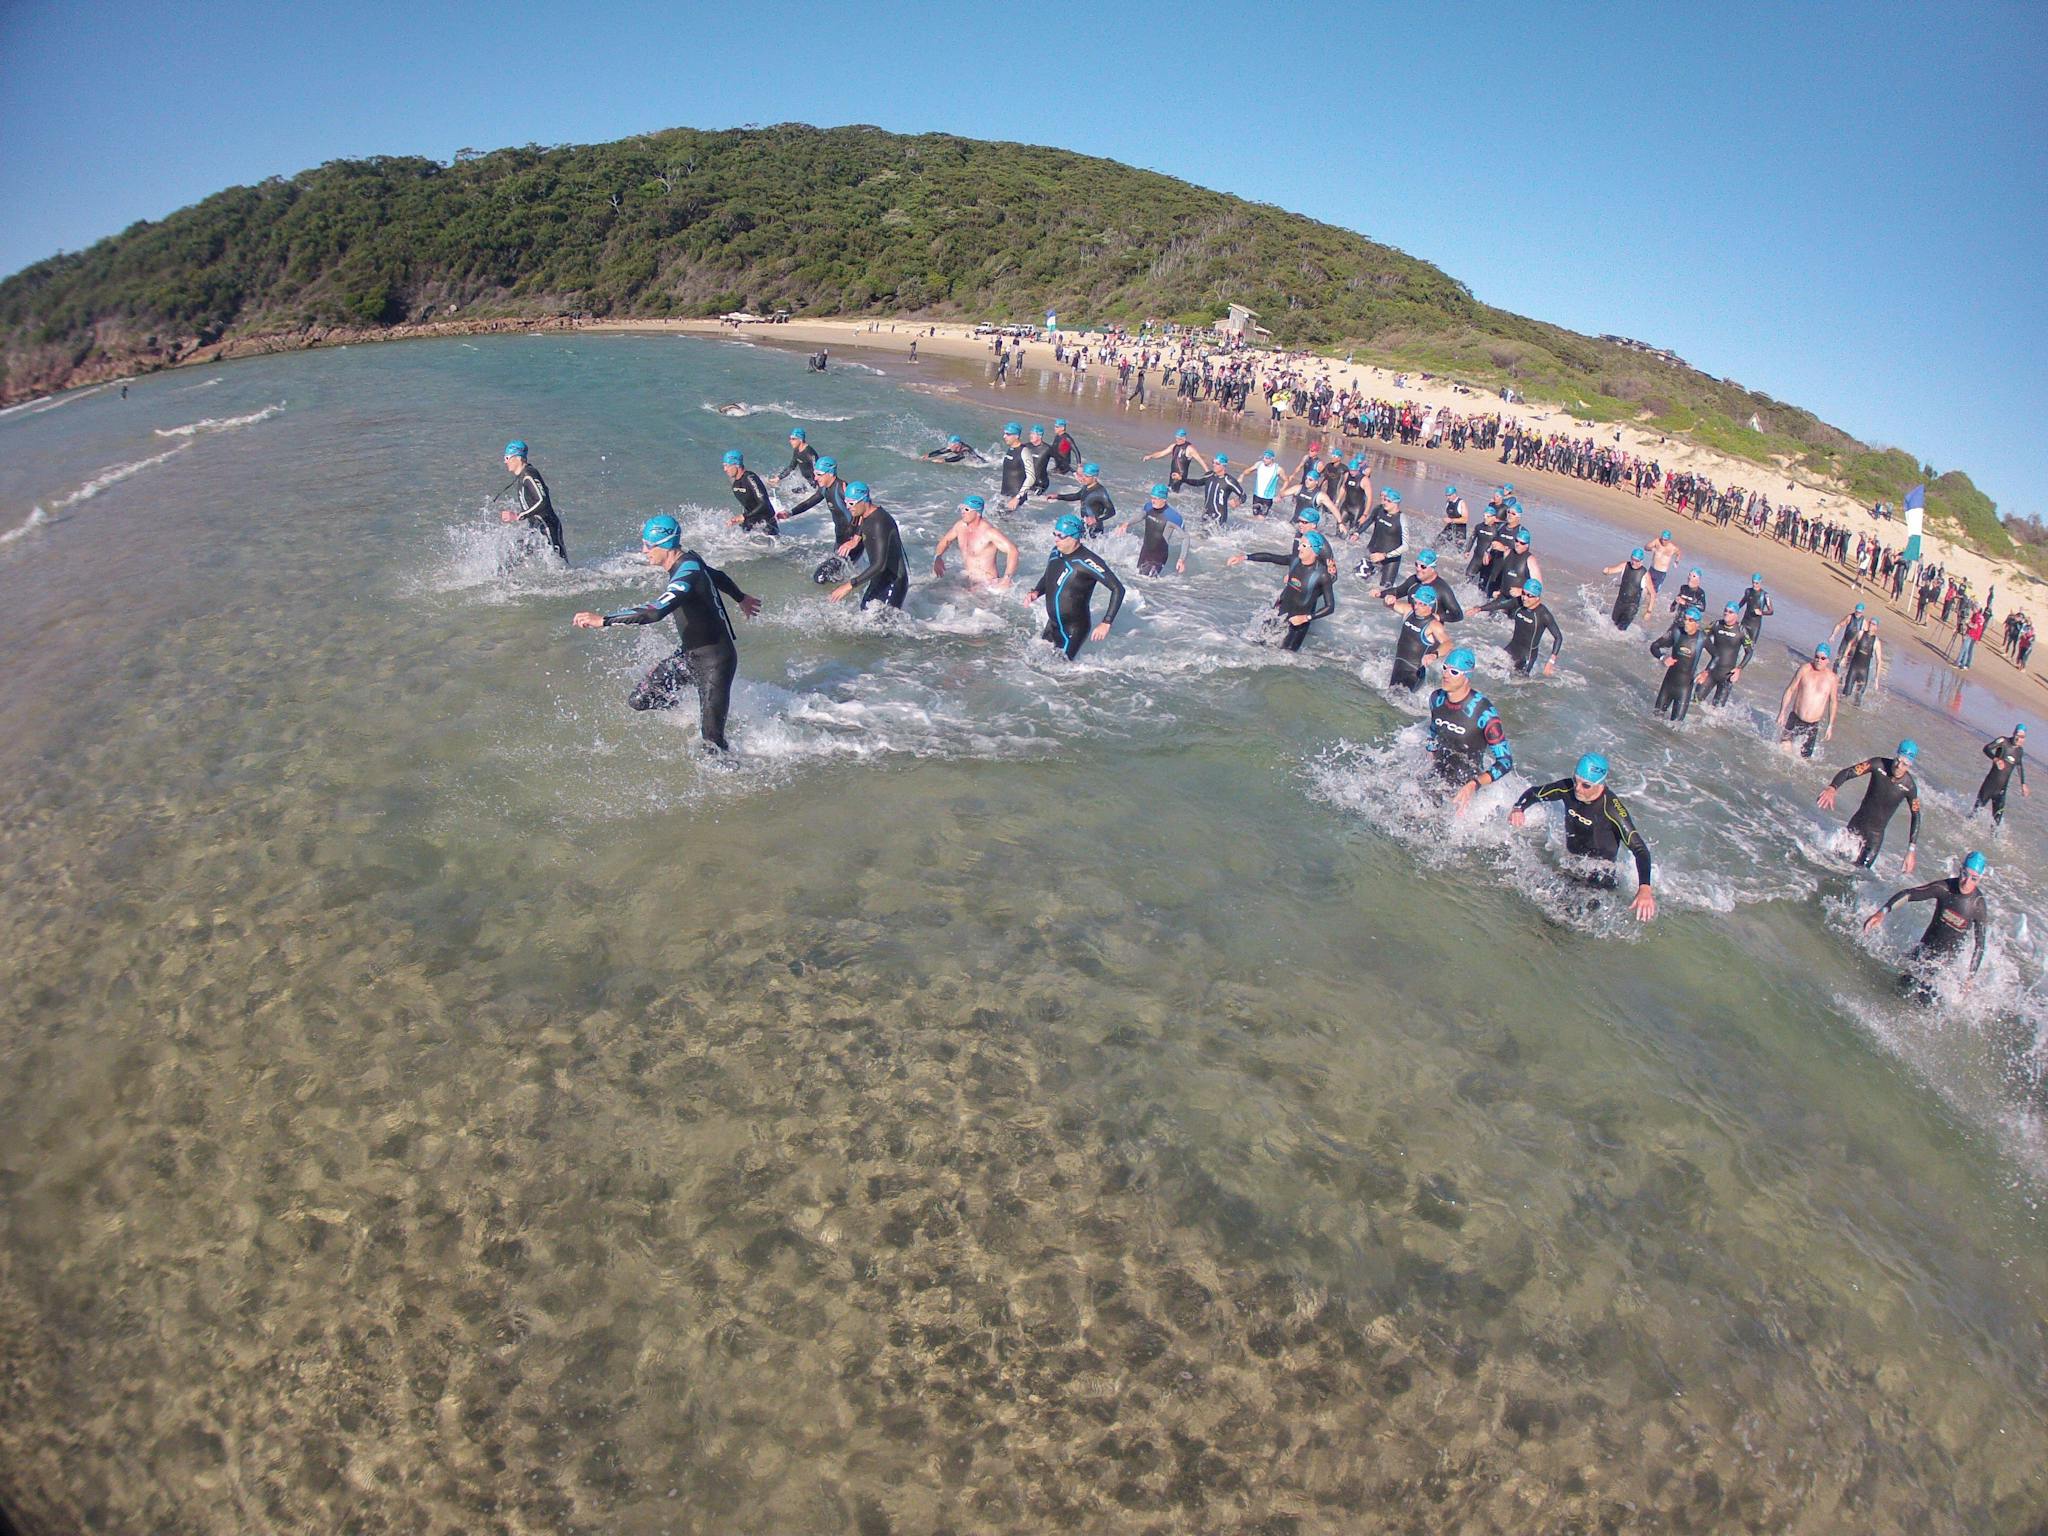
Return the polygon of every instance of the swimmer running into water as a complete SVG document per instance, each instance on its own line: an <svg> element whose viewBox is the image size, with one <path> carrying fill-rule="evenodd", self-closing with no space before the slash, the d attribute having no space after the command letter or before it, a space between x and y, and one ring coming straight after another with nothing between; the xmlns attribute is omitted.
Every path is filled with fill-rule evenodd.
<svg viewBox="0 0 2048 1536"><path fill-rule="evenodd" d="M1897 978L1900 991L1931 999L1932 991L1924 970L1950 960L1960 952L1966 932L1974 937L1974 950L1962 986L1967 992L1981 964L1985 951L1989 909L1980 888L1989 868L1983 853L1971 851L1956 876L1897 891L1864 921L1864 932L1874 931L1897 904L1932 900L1936 905L1927 930L1909 952L1908 969Z"/></svg>
<svg viewBox="0 0 2048 1536"><path fill-rule="evenodd" d="M1651 855L1625 804L1605 786L1610 770L1605 756L1590 752L1579 759L1572 776L1526 789L1508 815L1512 827L1525 826L1527 808L1538 803L1562 802L1565 815L1567 852L1574 856L1599 860L1605 867L1585 878L1588 883L1603 889L1613 889L1617 881L1611 866L1625 847L1634 857L1639 884L1631 907L1637 921L1648 922L1656 916L1657 903L1652 884Z"/></svg>
<svg viewBox="0 0 2048 1536"><path fill-rule="evenodd" d="M1091 639L1099 643L1108 637L1125 595L1124 585L1102 558L1082 545L1082 520L1070 512L1054 521L1054 546L1040 580L1022 599L1027 605L1043 597L1047 607L1047 622L1040 638L1059 647L1070 660L1076 657L1084 644ZM1111 599L1100 623L1092 621L1092 594L1097 584L1108 587Z"/></svg>
<svg viewBox="0 0 2048 1536"><path fill-rule="evenodd" d="M1840 771L1819 794L1816 803L1821 810L1834 810L1839 789L1855 778L1869 778L1864 800L1848 822L1848 830L1858 836L1862 845L1855 864L1862 868L1873 868L1888 826L1902 802L1910 810L1909 841L1901 872L1910 876L1916 863L1915 847L1921 820L1920 798L1912 770L1918 754L1917 742L1910 739L1900 741L1894 757L1869 757Z"/></svg>
<svg viewBox="0 0 2048 1536"><path fill-rule="evenodd" d="M1816 646L1813 659L1797 668L1782 697L1777 719L1781 743L1803 738L1799 756L1812 758L1817 741L1831 740L1839 701L1838 679L1833 669L1830 645L1822 643Z"/></svg>
<svg viewBox="0 0 2048 1536"><path fill-rule="evenodd" d="M1505 777L1514 767L1503 723L1487 699L1473 688L1469 676L1476 662L1471 649L1460 646L1442 660L1440 674L1441 686L1430 696L1430 721L1426 745L1435 781L1450 792L1455 815L1462 815L1479 789Z"/></svg>
<svg viewBox="0 0 2048 1536"><path fill-rule="evenodd" d="M958 546L963 566L963 579L971 588L1007 589L1016 572L1019 551L1013 541L985 519L985 497L973 494L960 501L958 520L938 542L933 563L933 575L942 579L946 574L944 555L948 547Z"/></svg>

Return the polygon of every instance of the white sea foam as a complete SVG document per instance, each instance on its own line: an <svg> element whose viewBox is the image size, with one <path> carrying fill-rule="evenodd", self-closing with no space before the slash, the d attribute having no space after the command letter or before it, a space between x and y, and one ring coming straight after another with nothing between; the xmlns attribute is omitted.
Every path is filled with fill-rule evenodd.
<svg viewBox="0 0 2048 1536"><path fill-rule="evenodd" d="M47 525L49 518L44 508L39 505L34 508L26 519L12 528L0 533L0 544L12 543L39 527Z"/></svg>
<svg viewBox="0 0 2048 1536"><path fill-rule="evenodd" d="M52 508L60 511L91 499L110 487L182 453L191 445L189 441L147 458L106 468L73 491L51 503Z"/></svg>
<svg viewBox="0 0 2048 1536"><path fill-rule="evenodd" d="M282 401L244 415L225 418L208 418L176 427L153 429L156 436L168 438L191 438L203 433L208 434L230 431L258 423L280 414L286 407Z"/></svg>
<svg viewBox="0 0 2048 1536"><path fill-rule="evenodd" d="M701 408L708 412L737 419L763 414L775 414L803 421L837 423L849 421L864 413L858 412L834 413L810 408L786 401L755 403L743 401L717 402L702 402Z"/></svg>

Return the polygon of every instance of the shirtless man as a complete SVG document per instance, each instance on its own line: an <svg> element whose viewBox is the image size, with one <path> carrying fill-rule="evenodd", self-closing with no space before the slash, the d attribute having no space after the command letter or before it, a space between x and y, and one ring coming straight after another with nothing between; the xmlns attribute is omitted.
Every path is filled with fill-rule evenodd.
<svg viewBox="0 0 2048 1536"><path fill-rule="evenodd" d="M975 493L964 498L959 506L960 518L938 543L933 564L933 576L943 578L946 574L943 556L948 548L957 544L963 561L963 578L971 588L1007 589L1017 567L1018 553L1015 543L985 519L985 498ZM999 572L997 564L999 554L1004 562Z"/></svg>
<svg viewBox="0 0 2048 1536"><path fill-rule="evenodd" d="M1663 529L1657 539L1645 546L1649 559L1650 580L1653 593L1661 594L1661 588L1681 553L1681 548L1672 538L1670 529Z"/></svg>
<svg viewBox="0 0 2048 1536"><path fill-rule="evenodd" d="M1803 736L1801 757L1812 758L1818 740L1830 740L1839 702L1839 680L1832 666L1831 648L1824 642L1815 648L1814 658L1798 668L1784 693L1778 714L1779 741L1787 742Z"/></svg>

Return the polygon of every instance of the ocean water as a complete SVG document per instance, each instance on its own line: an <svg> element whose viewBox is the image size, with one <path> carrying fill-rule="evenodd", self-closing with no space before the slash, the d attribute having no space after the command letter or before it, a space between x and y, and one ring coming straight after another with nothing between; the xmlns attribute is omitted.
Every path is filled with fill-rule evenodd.
<svg viewBox="0 0 2048 1536"><path fill-rule="evenodd" d="M1560 679L1510 680L1489 619L1467 621L1521 772L1456 820L1419 799L1420 703L1382 690L1394 624L1354 578L1299 658L1246 639L1279 571L1223 558L1285 539L1253 522L1195 542L1187 576L1136 580L1132 538L1096 541L1133 587L1114 637L1065 665L1017 598L932 580L929 551L980 472L914 461L951 431L989 447L1004 416L1066 416L1132 510L1176 416L1116 419L1032 384L993 400L973 370L885 358L812 376L797 353L705 338L586 334L360 347L160 376L0 415L0 1154L0 1497L31 1530L529 1532L1632 1530L2022 1531L2048 1516L2048 1244L2035 954L2042 834L2025 800L1989 849L1996 930L1983 977L1923 1008L1892 995L1908 915L1865 943L1858 917L1898 883L1899 826L1877 876L1857 873L1814 796L1823 772L1774 751L1759 728L1826 617L1783 600L1732 708L1654 722L1645 638L1613 634L1597 569L1633 539L1525 485L1566 652ZM634 533L657 510L767 605L743 630L730 763L700 758L693 710L636 716L623 697L673 631L573 632L569 614L651 594ZM830 528L815 512L778 544L728 530L722 448L772 471L798 423L899 514L914 566L906 613L847 613L808 580ZM1843 714L1829 766L1918 737L1928 802L1921 879L1989 835L1964 823L1999 706L1902 660L1877 702ZM1558 828L1507 829L1511 794L1598 746L1656 850L1663 915L1646 930L1565 878ZM490 512L511 435L528 439L565 515L572 568L523 565ZM1440 506L1443 472L1380 459L1412 509ZM1005 520L1036 577L1050 519L1037 507ZM1707 567L1716 604L1748 573Z"/></svg>

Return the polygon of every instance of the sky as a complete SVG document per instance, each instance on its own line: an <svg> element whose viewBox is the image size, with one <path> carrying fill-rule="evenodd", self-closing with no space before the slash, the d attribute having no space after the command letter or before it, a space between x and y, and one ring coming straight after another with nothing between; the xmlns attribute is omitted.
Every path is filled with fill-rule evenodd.
<svg viewBox="0 0 2048 1536"><path fill-rule="evenodd" d="M1020 141L1103 155L1351 228L1439 265L1486 302L1585 332L1632 335L1945 470L1965 468L2007 513L2048 514L2048 465L2026 393L2048 346L2048 83L2048 5L1227 5L1205 0L1082 5L684 3L284 6L215 0L201 6L0 0L0 274L166 214L220 189L346 157L607 140L666 127L805 121Z"/></svg>

